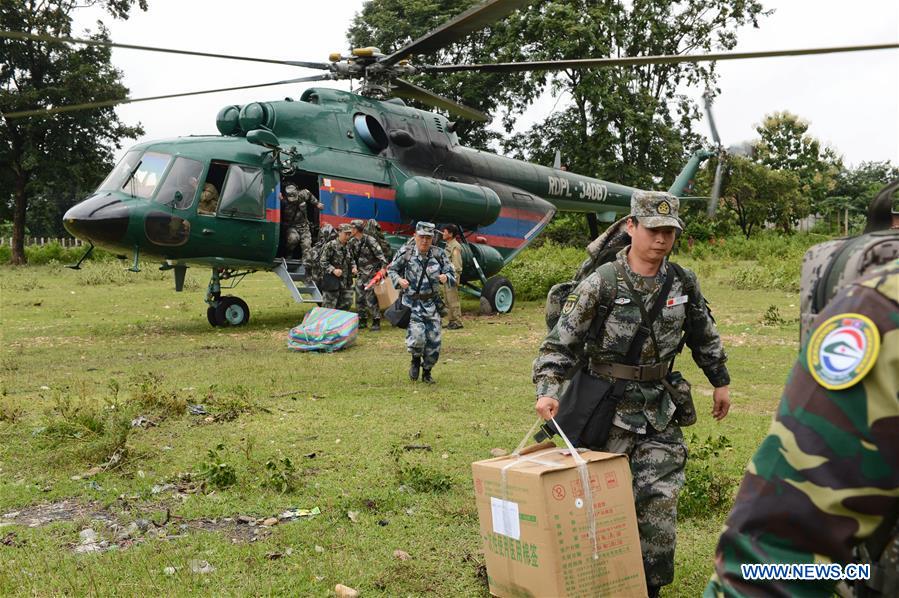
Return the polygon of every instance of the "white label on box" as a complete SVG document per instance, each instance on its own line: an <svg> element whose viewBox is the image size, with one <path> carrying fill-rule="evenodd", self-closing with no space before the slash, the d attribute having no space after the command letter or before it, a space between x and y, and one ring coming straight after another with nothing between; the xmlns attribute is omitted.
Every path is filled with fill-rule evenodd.
<svg viewBox="0 0 899 598"><path fill-rule="evenodd" d="M507 536L516 540L520 540L520 532L519 511L518 504L514 502L491 497L492 523L494 532L500 534Z"/></svg>

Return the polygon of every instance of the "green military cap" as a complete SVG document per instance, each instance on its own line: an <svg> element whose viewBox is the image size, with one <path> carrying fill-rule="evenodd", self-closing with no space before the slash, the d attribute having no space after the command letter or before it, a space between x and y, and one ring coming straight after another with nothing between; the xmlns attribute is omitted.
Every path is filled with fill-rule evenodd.
<svg viewBox="0 0 899 598"><path fill-rule="evenodd" d="M351 224L347 223L341 223L338 228L338 232L352 232L352 228Z"/></svg>
<svg viewBox="0 0 899 598"><path fill-rule="evenodd" d="M434 223L422 221L419 221L416 226L415 233L418 235L433 235L435 231L435 227Z"/></svg>
<svg viewBox="0 0 899 598"><path fill-rule="evenodd" d="M653 191L637 191L632 194L630 215L636 217L642 225L648 228L656 228L670 226L682 230L683 226L678 216L679 199L669 193Z"/></svg>
<svg viewBox="0 0 899 598"><path fill-rule="evenodd" d="M363 220L359 219L355 219L350 222L351 226L356 229L361 231L364 229L365 223Z"/></svg>

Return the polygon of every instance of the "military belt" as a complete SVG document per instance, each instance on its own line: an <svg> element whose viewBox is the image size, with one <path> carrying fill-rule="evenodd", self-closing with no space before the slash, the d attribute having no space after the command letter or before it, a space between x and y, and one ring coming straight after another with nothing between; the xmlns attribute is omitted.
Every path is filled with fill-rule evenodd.
<svg viewBox="0 0 899 598"><path fill-rule="evenodd" d="M590 367L591 372L597 375L607 376L619 379L643 382L658 381L662 379L668 374L671 364L670 360L655 364L639 365L631 365L616 363L605 363L591 364Z"/></svg>
<svg viewBox="0 0 899 598"><path fill-rule="evenodd" d="M431 292L425 293L414 293L410 295L413 300L422 300L422 301L431 299L435 297L437 293Z"/></svg>

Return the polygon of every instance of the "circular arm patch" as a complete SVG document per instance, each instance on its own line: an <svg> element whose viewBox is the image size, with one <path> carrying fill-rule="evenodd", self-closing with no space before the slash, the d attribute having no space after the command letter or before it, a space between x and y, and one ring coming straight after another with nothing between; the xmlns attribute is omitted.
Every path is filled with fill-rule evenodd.
<svg viewBox="0 0 899 598"><path fill-rule="evenodd" d="M841 390L851 387L863 379L874 366L880 350L880 334L875 324L866 316L853 313L846 313L832 316L815 329L809 340L806 352L807 365L810 373L819 385L830 390Z"/></svg>

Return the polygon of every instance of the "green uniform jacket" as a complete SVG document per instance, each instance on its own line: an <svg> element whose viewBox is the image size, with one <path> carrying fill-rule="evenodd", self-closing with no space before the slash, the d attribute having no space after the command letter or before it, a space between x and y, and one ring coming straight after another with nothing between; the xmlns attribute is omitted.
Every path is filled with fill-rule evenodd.
<svg viewBox="0 0 899 598"><path fill-rule="evenodd" d="M348 241L347 244L341 244L339 239L333 239L324 245L319 261L319 265L322 272L332 273L336 269L342 269L341 280L341 287L345 289L351 288L353 275L352 273L353 261Z"/></svg>
<svg viewBox="0 0 899 598"><path fill-rule="evenodd" d="M558 322L540 346L533 372L537 395L557 398L566 374L586 351L590 363L623 363L630 344L642 320L641 313L635 301L643 301L648 312L656 299L669 268L666 259L657 276L651 279L636 274L627 266L627 246L618 253L616 260L622 266L640 297L632 297L623 279L616 277L614 263L606 263L579 284L565 302ZM726 358L719 334L692 272L685 269L686 276L692 277L698 301L688 301L684 281L675 280L669 292L667 305L652 326L660 354L656 355L653 341L648 338L642 349L638 364L651 364L674 357L687 317L690 321L686 344L691 348L693 357L714 387L726 386L731 381L725 364ZM660 382L630 382L617 408L614 423L620 427L638 433L646 433L650 423L657 431L665 430L676 408ZM611 292L601 293L601 286L612 280L617 280L616 298L597 342L585 345L590 327L597 313L600 296L612 296Z"/></svg>
<svg viewBox="0 0 899 598"><path fill-rule="evenodd" d="M737 497L716 550L715 573L704 596L830 596L837 581L748 581L743 578L740 565L759 563L852 563L852 548L867 538L899 507L899 260L862 278L840 291L816 320L789 377L771 428L749 463Z"/></svg>

